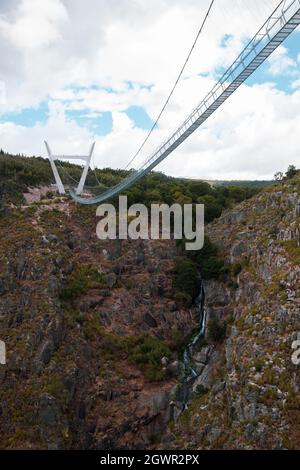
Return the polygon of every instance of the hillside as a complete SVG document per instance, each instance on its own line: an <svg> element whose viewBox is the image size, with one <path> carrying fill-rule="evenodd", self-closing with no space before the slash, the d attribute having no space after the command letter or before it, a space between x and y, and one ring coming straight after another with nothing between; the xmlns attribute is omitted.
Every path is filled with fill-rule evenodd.
<svg viewBox="0 0 300 470"><path fill-rule="evenodd" d="M213 187L209 184L202 181L186 180L169 177L161 173L153 172L138 182L124 193L128 196L128 204L141 203L147 205L160 202L170 204L175 202L180 204L191 203L203 203L206 207L206 221L209 222L221 215L222 210L253 196L259 189L255 187L243 187L232 185L225 187ZM0 208L11 203L18 205L25 203L24 194L29 192L34 188L39 187L42 195L47 196L48 190L52 191L51 185L54 181L49 161L40 157L28 157L7 154L1 149L0 154ZM108 168L89 171L86 182L86 188L90 193L98 194L103 190L116 184L130 172L122 170L114 170ZM73 188L78 184L82 171L82 167L66 162L57 162L57 166L64 185ZM117 198L111 202L117 203Z"/></svg>
<svg viewBox="0 0 300 470"><path fill-rule="evenodd" d="M0 255L1 271L0 334L7 346L7 366L0 368L1 448L90 448L134 446L145 443L142 432L165 406L164 392L170 390L176 381L176 364L163 371L161 364L162 356L171 364L177 360L180 347L191 335L196 325L191 308L175 304L172 284L176 248L172 242L136 242L100 241L96 238L94 212L59 198L24 208L0 220ZM153 433L149 427L149 439ZM159 429L159 418L156 425Z"/></svg>
<svg viewBox="0 0 300 470"><path fill-rule="evenodd" d="M169 434L164 438L163 448L194 449L298 449L299 445L300 404L299 400L300 380L299 366L292 363L292 344L300 335L300 179L299 175L265 192L227 212L219 219L208 226L207 231L213 241L223 248L227 261L233 266L231 282L220 280L209 281L205 283L208 324L206 335L207 344L194 355L194 360L201 374L192 385L194 396L190 406L170 428ZM226 338L220 338L215 333L215 324L226 322ZM215 344L210 344L212 336Z"/></svg>
<svg viewBox="0 0 300 470"><path fill-rule="evenodd" d="M99 241L96 236L95 207L80 206L45 189L50 181L44 172L47 162L35 159L29 160L16 156L7 168L8 156L3 156L1 182L6 186L0 216L0 337L7 345L7 364L0 367L0 449L57 449L240 448L296 448L299 442L299 371L291 361L291 345L300 330L299 254L300 179L297 175L261 192L237 188L214 189L201 182L186 183L154 173L129 192L130 201L139 202L139 193L148 206L151 201L206 202L210 209L204 250L187 254L173 241ZM198 339L187 364L186 347L199 331L201 275L204 280L206 321L205 336ZM103 170L102 176L122 177L111 170ZM38 195L32 203L28 195Z"/></svg>

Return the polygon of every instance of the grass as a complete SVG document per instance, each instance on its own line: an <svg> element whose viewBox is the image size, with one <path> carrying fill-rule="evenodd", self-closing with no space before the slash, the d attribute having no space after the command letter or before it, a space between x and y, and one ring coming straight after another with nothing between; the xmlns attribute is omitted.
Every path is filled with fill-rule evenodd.
<svg viewBox="0 0 300 470"><path fill-rule="evenodd" d="M64 391L65 390L65 386L63 382L63 380L61 376L57 374L53 374L49 380L49 382L47 385L47 391L49 394L59 398Z"/></svg>
<svg viewBox="0 0 300 470"><path fill-rule="evenodd" d="M285 248L289 255L293 263L293 264L298 265L300 264L300 245L299 247L296 240L289 240L287 241L281 241L280 244Z"/></svg>

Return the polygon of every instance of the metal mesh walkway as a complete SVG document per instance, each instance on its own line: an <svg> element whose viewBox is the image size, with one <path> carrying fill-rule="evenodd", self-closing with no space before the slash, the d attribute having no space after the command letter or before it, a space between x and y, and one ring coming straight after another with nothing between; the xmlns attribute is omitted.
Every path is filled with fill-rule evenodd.
<svg viewBox="0 0 300 470"><path fill-rule="evenodd" d="M139 169L132 173L118 184L108 189L98 196L86 198L77 196L74 192L69 193L78 202L82 204L93 204L102 202L114 196L133 185L137 181L150 172L169 155L215 112L236 90L272 53L296 28L300 23L300 0L283 0L234 62L228 69L214 87L190 114L180 127L175 130L168 139L161 144L144 162Z"/></svg>

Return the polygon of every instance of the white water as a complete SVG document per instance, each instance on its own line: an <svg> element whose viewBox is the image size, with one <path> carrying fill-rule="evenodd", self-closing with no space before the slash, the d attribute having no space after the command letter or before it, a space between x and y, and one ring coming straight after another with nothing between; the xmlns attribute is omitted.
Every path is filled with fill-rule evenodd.
<svg viewBox="0 0 300 470"><path fill-rule="evenodd" d="M206 311L204 306L205 294L203 282L201 279L200 284L200 291L198 296L195 301L195 306L199 321L199 331L193 339L187 346L183 353L184 375L183 381L184 393L184 408L187 408L187 387L190 381L194 379L198 376L197 372L192 368L191 360L194 348L195 348L200 340L204 337L206 328Z"/></svg>

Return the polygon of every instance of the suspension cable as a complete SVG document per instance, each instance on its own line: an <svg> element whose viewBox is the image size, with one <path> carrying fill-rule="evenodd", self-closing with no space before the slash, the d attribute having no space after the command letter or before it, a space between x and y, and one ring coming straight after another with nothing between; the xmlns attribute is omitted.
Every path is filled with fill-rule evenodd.
<svg viewBox="0 0 300 470"><path fill-rule="evenodd" d="M127 170L131 164L138 156L148 140L152 134L158 123L168 104L180 80L188 62L196 45L205 25L207 21L215 0L212 0L209 6L208 10L200 27L197 34L192 46L185 61L175 82L161 110L157 118L151 128L149 132L136 153L131 159L128 163L124 169Z"/></svg>

